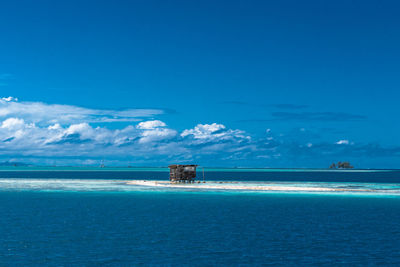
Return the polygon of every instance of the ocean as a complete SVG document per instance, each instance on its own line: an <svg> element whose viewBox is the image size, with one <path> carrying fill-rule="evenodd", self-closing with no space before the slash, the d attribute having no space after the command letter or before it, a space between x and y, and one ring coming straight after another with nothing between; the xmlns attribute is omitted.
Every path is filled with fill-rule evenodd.
<svg viewBox="0 0 400 267"><path fill-rule="evenodd" d="M214 184L219 181L243 184L285 186L307 188L300 190L276 191L176 188L129 185L127 180L168 180L168 170L148 168L1 168L0 176L0 266L134 266L138 265L167 266L277 266L296 265L300 266L341 265L351 266L400 265L400 170L366 170L344 171L308 170L225 169L205 169L206 184ZM307 190L316 186L341 190L329 192Z"/></svg>

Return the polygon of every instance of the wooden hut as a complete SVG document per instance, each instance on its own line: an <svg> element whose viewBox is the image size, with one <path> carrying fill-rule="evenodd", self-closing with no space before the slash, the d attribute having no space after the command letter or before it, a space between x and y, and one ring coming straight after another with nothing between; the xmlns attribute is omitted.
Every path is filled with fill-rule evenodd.
<svg viewBox="0 0 400 267"><path fill-rule="evenodd" d="M199 165L169 165L170 171L170 181L177 182L190 183L194 182L194 181L196 177L196 167Z"/></svg>

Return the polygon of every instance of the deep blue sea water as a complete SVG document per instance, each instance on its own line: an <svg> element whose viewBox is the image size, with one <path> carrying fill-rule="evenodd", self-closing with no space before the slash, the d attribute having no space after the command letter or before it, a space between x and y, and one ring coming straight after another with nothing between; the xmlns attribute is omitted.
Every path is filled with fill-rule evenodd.
<svg viewBox="0 0 400 267"><path fill-rule="evenodd" d="M205 180L232 181L296 181L319 182L345 182L384 183L400 183L400 170L356 170L352 171L342 170L335 171L325 170L307 170L297 169L289 170L281 169L283 170L255 169L211 169L205 171ZM147 168L129 169L131 168L120 169L116 168L112 169L104 168L106 169L94 168L90 169L76 168L53 168L44 170L40 168L0 168L0 178L62 178L85 179L144 179L163 180L168 179L168 169L162 168ZM197 173L198 179L202 180L203 178L201 169Z"/></svg>
<svg viewBox="0 0 400 267"><path fill-rule="evenodd" d="M400 265L400 196L389 194L354 195L350 194L265 193L225 191L136 190L120 190L127 186L116 183L93 185L88 182L86 188L69 186L49 187L43 181L58 182L60 178L66 181L81 179L93 180L134 179L167 179L168 173L161 171L44 171L0 171L0 266L97 266L101 265L118 266L148 265L177 266L204 266L227 265L231 266L284 265L345 265L349 266ZM353 183L380 183L400 185L400 172L311 172L302 170L297 172L224 171L206 172L207 179L241 181L330 182Z"/></svg>

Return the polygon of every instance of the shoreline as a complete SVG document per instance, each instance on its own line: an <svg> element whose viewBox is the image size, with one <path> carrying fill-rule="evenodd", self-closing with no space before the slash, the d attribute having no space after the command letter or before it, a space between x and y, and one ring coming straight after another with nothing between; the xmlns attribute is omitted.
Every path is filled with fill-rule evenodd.
<svg viewBox="0 0 400 267"><path fill-rule="evenodd" d="M167 180L155 180L99 179L66 179L58 178L54 179L34 178L8 178L4 179L0 179L0 191L51 191L98 192L120 192L149 191L206 192L232 192L283 193L325 194L352 195L375 195L400 196L400 183L382 184L377 183L331 182L289 182L267 181L253 181L249 182L239 181L208 181L205 183L194 183L190 184L176 183L172 183Z"/></svg>
<svg viewBox="0 0 400 267"><path fill-rule="evenodd" d="M342 188L334 187L312 186L297 186L281 184L280 185L264 184L258 184L239 182L220 182L216 181L204 183L194 183L190 184L178 183L173 183L168 181L146 180L135 180L126 182L127 185L131 185L151 187L167 188L176 189L193 189L216 190L223 190L246 191L278 191L301 192L351 192L358 193L377 192L381 191L367 188Z"/></svg>

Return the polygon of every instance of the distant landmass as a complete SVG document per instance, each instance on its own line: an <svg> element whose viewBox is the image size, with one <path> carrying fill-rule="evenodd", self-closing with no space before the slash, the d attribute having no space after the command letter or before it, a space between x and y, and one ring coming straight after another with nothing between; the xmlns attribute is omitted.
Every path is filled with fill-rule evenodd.
<svg viewBox="0 0 400 267"><path fill-rule="evenodd" d="M336 164L334 163L333 162L329 168L332 169L352 169L355 167L351 165L350 162L340 162L340 161Z"/></svg>
<svg viewBox="0 0 400 267"><path fill-rule="evenodd" d="M12 162L6 161L8 162L0 162L0 166L12 166L16 167L25 166L31 166L31 165L20 162Z"/></svg>

